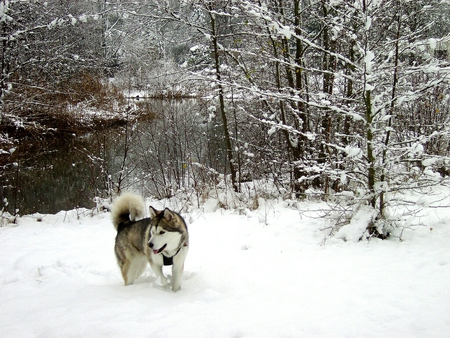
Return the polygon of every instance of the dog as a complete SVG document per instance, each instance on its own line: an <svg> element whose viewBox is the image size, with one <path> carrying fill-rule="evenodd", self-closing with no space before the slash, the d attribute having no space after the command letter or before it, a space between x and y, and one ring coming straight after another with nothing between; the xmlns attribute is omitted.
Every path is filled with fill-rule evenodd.
<svg viewBox="0 0 450 338"><path fill-rule="evenodd" d="M171 283L172 291L176 292L180 289L185 260L188 252L189 238L186 222L181 215L167 208L163 210L157 210L150 206L150 218L138 219L144 216L145 204L141 196L133 193L124 193L116 199L111 208L112 220L117 232L114 251L124 280L124 285L131 285L144 271L148 262L163 286L168 286L168 280L163 274L163 265L172 265L172 278Z"/></svg>

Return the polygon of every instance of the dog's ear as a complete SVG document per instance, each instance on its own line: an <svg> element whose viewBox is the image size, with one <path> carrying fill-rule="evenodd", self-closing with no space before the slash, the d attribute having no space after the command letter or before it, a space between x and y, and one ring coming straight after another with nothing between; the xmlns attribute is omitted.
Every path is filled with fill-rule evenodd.
<svg viewBox="0 0 450 338"><path fill-rule="evenodd" d="M171 221L174 217L174 215L171 210L170 210L167 208L165 208L164 213L164 217L167 221Z"/></svg>
<svg viewBox="0 0 450 338"><path fill-rule="evenodd" d="M157 215L161 213L162 212L155 209L151 206L149 206L150 217L153 218L157 216Z"/></svg>

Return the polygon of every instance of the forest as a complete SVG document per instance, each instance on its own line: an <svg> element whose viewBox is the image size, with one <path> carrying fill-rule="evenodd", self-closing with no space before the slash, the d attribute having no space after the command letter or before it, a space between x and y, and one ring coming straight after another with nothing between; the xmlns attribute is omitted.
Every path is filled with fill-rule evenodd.
<svg viewBox="0 0 450 338"><path fill-rule="evenodd" d="M98 183L96 196L107 198L145 181L144 194L165 198L179 194L194 196L198 203L219 188L232 192L250 208L257 203L260 196L290 199L314 198L333 203L336 230L361 209L372 214L366 228L370 235L385 239L400 220L395 208L411 203L404 195L405 191L426 191L434 186L450 184L450 2L443 0L184 0L105 1L101 0L0 0L1 47L0 52L0 190L2 196L15 189L11 175L21 158L29 157L43 144L110 128L119 128L116 148L86 153ZM150 99L168 101L199 100L202 109L180 114L174 107L162 118L148 103ZM154 120L153 129L141 130L136 123L142 118ZM129 152L131 142L143 144L139 152ZM3 212L14 213L3 196Z"/></svg>

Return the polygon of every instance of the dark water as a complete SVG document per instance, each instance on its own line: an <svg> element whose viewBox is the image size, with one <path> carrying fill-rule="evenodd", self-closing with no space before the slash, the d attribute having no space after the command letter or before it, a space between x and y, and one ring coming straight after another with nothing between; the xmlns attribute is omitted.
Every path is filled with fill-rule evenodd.
<svg viewBox="0 0 450 338"><path fill-rule="evenodd" d="M52 213L77 207L85 207L90 208L94 206L93 199L99 192L94 181L100 171L92 165L82 150L90 147L89 140L78 138L69 138L47 144L41 143L37 150L33 149L31 157L13 157L12 162L7 165L0 177L2 186L0 190L4 207L6 198L8 203L7 210L11 213L19 209L19 214L27 214L36 212L47 213Z"/></svg>
<svg viewBox="0 0 450 338"><path fill-rule="evenodd" d="M207 142L216 132L213 126L207 123L207 110L204 102L194 100L180 101L156 101L150 102L157 118L142 120L108 130L98 131L78 137L72 136L46 144L31 145L28 155L22 156L28 145L22 145L21 156L12 156L9 162L0 170L0 211L7 203L6 210L12 213L18 209L20 214L43 213L54 213L79 207L91 208L95 206L94 197L108 198L120 190L132 188L148 196L164 197L192 183L193 169L192 163L200 162L219 169L223 164L220 142Z"/></svg>

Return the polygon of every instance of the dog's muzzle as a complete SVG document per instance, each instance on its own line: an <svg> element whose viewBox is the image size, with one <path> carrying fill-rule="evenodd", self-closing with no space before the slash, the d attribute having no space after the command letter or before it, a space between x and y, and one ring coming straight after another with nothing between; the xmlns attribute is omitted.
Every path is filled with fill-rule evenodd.
<svg viewBox="0 0 450 338"><path fill-rule="evenodd" d="M149 247L154 250L153 251L153 252L155 255L160 253L166 248L167 244L164 244L161 248L156 250L152 248L154 247L154 244L151 242L149 242Z"/></svg>

